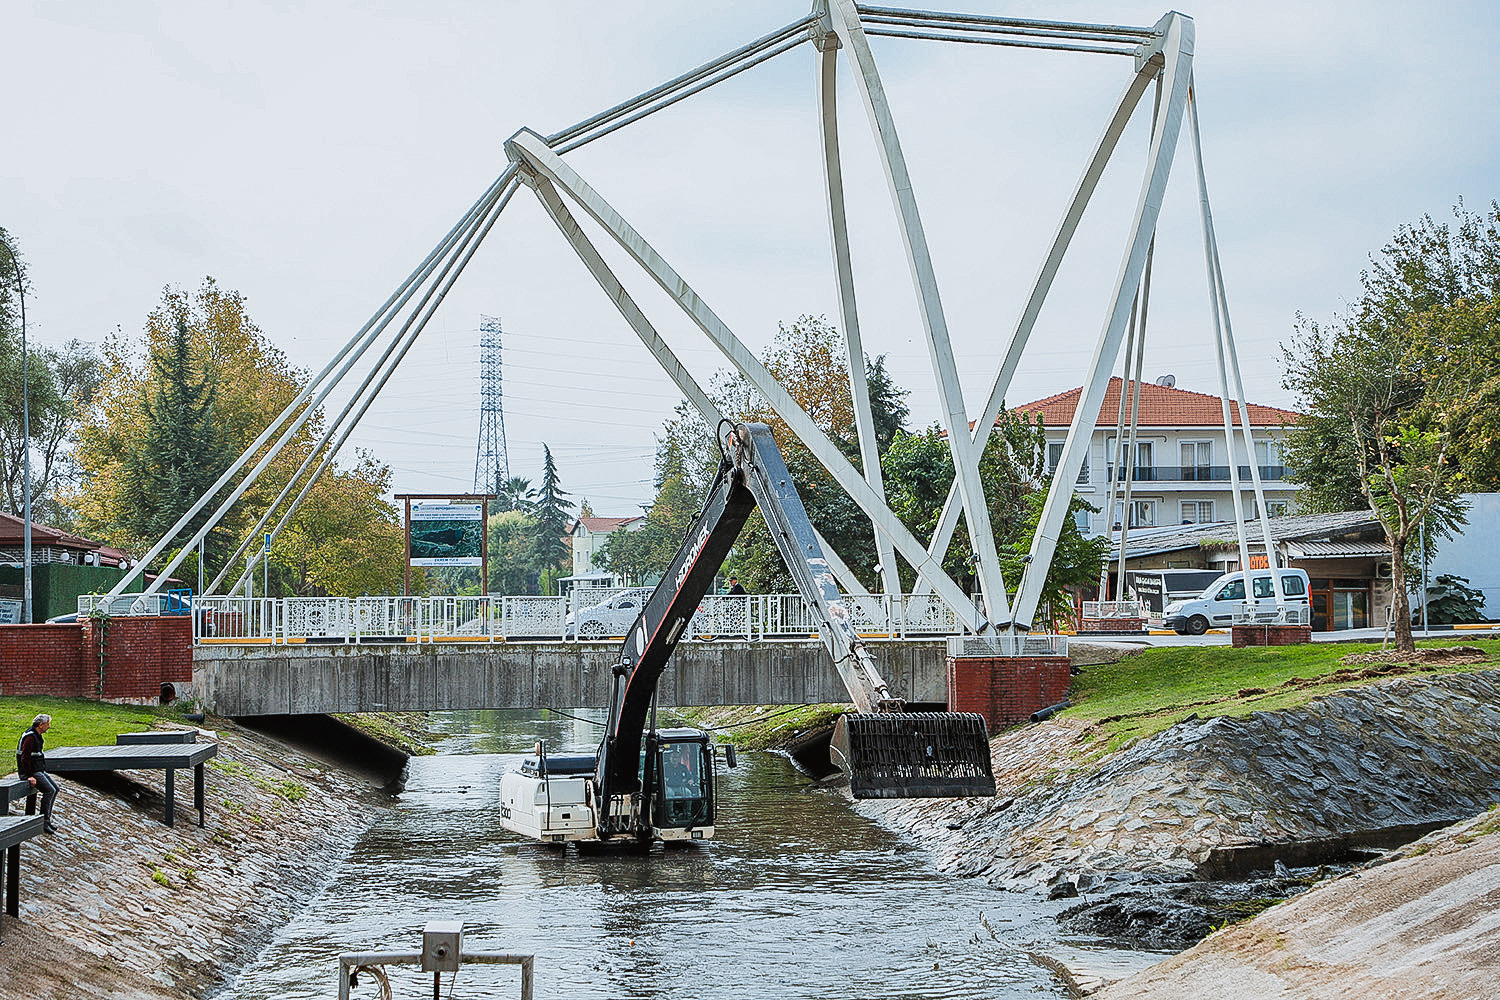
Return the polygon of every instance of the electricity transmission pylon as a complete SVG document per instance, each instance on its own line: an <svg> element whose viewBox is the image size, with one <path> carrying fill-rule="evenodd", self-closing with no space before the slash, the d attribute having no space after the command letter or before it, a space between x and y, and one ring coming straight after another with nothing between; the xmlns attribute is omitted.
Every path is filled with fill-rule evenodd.
<svg viewBox="0 0 1500 1000"><path fill-rule="evenodd" d="M502 360L502 326L499 317L481 316L480 329L480 417L473 490L477 493L498 493L502 485L509 477L507 449L503 410Z"/></svg>

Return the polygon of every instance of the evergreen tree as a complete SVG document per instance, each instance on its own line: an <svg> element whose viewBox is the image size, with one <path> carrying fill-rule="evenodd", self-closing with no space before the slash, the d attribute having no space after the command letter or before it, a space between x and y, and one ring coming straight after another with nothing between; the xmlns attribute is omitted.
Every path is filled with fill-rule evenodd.
<svg viewBox="0 0 1500 1000"><path fill-rule="evenodd" d="M217 389L209 366L196 363L186 316L178 315L172 340L161 349L153 349L149 361L154 377L142 403L144 429L135 448L124 457L125 514L128 530L140 537L160 537L212 486L231 460L216 421ZM204 524L214 508L209 503L173 541L185 541Z"/></svg>
<svg viewBox="0 0 1500 1000"><path fill-rule="evenodd" d="M571 494L561 488L557 467L549 446L544 444L544 468L542 482L529 513L534 519L536 527L532 550L532 565L539 577L539 585L545 593L550 578L566 563L570 550L566 538L574 504L566 498Z"/></svg>

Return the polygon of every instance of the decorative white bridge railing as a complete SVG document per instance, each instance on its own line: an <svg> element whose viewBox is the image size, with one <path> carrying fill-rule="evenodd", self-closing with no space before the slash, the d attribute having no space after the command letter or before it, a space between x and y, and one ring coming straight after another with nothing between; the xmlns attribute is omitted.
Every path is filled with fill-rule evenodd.
<svg viewBox="0 0 1500 1000"><path fill-rule="evenodd" d="M198 597L191 603L195 642L204 644L513 642L520 641L618 642L636 618L633 610L613 618L597 613L598 592L581 598L494 595L456 597L271 598ZM813 616L798 594L705 596L687 631L687 641L740 640L760 641L803 640L818 634ZM963 633L958 617L942 600L931 595L846 595L843 601L857 632L869 641L943 637Z"/></svg>
<svg viewBox="0 0 1500 1000"><path fill-rule="evenodd" d="M1082 601L1082 617L1086 619L1136 618L1145 616L1145 607L1142 602L1133 600L1123 601Z"/></svg>

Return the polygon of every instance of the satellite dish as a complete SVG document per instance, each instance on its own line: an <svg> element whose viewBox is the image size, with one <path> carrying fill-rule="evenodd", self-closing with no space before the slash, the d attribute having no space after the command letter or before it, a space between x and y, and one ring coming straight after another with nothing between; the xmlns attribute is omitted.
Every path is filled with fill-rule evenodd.
<svg viewBox="0 0 1500 1000"><path fill-rule="evenodd" d="M1158 377L1154 383L1159 386L1170 388L1174 387L1176 382L1175 376L1171 374L1166 374Z"/></svg>

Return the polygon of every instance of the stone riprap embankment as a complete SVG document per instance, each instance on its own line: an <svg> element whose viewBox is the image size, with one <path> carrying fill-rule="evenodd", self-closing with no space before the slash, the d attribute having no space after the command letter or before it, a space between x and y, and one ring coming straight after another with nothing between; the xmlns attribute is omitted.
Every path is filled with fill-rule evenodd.
<svg viewBox="0 0 1500 1000"><path fill-rule="evenodd" d="M1227 1000L1252 997L1285 1000L1471 1000L1496 996L1500 975L1500 813L1491 812L1423 838L1388 863L1332 880L1247 922L1220 931L1195 947L1103 991L1100 1000Z"/></svg>
<svg viewBox="0 0 1500 1000"><path fill-rule="evenodd" d="M257 951L264 938L311 896L386 800L366 777L309 757L278 741L223 723L224 728L198 738L218 740L220 753L206 768L206 827L199 829L191 802L191 772L178 773L177 825L171 829L161 823L165 775L158 771L98 775L85 783L64 778L56 809L59 834L30 841L23 848L20 921L6 919L0 961L0 995L41 997L180 998L209 996Z"/></svg>
<svg viewBox="0 0 1500 1000"><path fill-rule="evenodd" d="M1083 888L1130 873L1176 878L1223 877L1251 868L1322 861L1358 842L1381 844L1472 815L1500 798L1500 672L1488 671L1393 680L1339 691L1293 709L1183 722L1097 762L1088 759L1095 746L1083 725L1064 719L1009 732L993 741L992 751L1000 792L994 800L861 802L860 809L924 842L946 869L1020 889L1068 880Z"/></svg>

